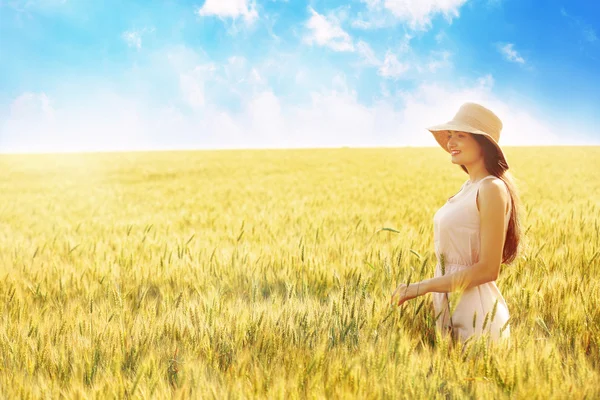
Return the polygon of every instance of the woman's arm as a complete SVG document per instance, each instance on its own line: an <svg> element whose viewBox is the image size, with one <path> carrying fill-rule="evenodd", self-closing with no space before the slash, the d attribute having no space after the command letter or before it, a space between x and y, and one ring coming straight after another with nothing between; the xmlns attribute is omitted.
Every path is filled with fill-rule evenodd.
<svg viewBox="0 0 600 400"><path fill-rule="evenodd" d="M494 269L480 261L468 267L456 272L442 276L424 280L420 282L421 287L420 294L424 294L432 292L441 292L439 293L451 292L463 289L465 290L475 286L496 280L499 264L496 268L496 273Z"/></svg>
<svg viewBox="0 0 600 400"><path fill-rule="evenodd" d="M392 303L395 295L399 295L398 306L405 301L430 292L451 292L463 288L467 289L497 279L501 263L505 237L504 228L506 211L509 200L509 196L502 181L488 180L480 184L478 204L480 211L480 225L481 245L479 261L471 266L450 274L425 280L408 286L404 284L399 285L392 296Z"/></svg>
<svg viewBox="0 0 600 400"><path fill-rule="evenodd" d="M498 180L489 180L481 183L479 191L478 202L480 213L480 242L481 248L479 261L471 266L451 274L426 280L420 283L425 292L451 292L462 288L467 289L497 279L501 263L505 237L504 233L505 213L509 199L503 182Z"/></svg>

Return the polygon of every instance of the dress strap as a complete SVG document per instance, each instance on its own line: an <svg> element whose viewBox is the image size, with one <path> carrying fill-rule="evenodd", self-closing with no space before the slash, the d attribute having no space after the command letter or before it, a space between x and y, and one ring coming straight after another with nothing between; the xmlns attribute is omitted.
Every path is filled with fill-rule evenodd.
<svg viewBox="0 0 600 400"><path fill-rule="evenodd" d="M493 175L489 175L481 179L477 182L475 183L477 184L479 184L483 181L489 178L497 178Z"/></svg>

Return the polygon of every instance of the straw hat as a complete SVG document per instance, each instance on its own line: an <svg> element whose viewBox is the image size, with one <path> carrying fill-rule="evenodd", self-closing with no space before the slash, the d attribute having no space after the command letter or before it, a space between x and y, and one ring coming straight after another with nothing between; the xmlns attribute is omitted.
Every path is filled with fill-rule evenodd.
<svg viewBox="0 0 600 400"><path fill-rule="evenodd" d="M446 123L427 128L434 136L436 140L444 150L450 153L450 151L447 147L448 138L447 131L461 131L485 136L497 149L500 163L504 163L507 170L508 164L503 152L498 143L500 138L500 133L503 126L501 120L490 110L476 103L465 103L460 108L452 120Z"/></svg>

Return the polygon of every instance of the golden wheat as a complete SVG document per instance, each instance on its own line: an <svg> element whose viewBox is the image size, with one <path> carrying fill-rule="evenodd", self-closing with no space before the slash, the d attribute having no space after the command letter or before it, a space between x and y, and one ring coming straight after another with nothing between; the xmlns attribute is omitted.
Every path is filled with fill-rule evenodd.
<svg viewBox="0 0 600 400"><path fill-rule="evenodd" d="M431 297L423 296L398 309L389 306L389 296L398 283L433 276L433 214L467 177L440 149L359 149L183 152L0 156L0 393L7 398L298 398L417 398L600 397L600 175L600 147L507 148L506 153L522 197L524 234L521 254L512 266L503 266L497 282L510 308L511 343L487 346L483 341L471 340L463 349L436 335Z"/></svg>

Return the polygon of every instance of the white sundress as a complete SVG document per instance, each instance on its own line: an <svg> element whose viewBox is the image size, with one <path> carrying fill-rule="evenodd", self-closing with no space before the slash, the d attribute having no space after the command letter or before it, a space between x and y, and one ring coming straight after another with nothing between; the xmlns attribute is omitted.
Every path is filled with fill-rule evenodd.
<svg viewBox="0 0 600 400"><path fill-rule="evenodd" d="M444 253L445 263L445 273L449 274L478 262L480 253L480 217L476 202L478 189L482 181L497 178L490 175L473 184L468 181L464 183L459 192L445 203L434 215L434 241L437 260L435 276L443 276L439 257ZM492 340L496 341L510 336L510 327L506 324L509 318L509 312L506 303L495 282L491 281L465 290L460 297L450 319L448 304L452 304L453 296L459 296L459 293L433 293L433 303L436 319L436 328L446 334L451 331L453 336L464 343L469 337L476 335L489 334ZM505 224L504 231L506 235L512 204L510 204L505 216ZM497 304L493 320L491 320L493 307L497 300ZM488 319L484 332L483 325L488 313Z"/></svg>

